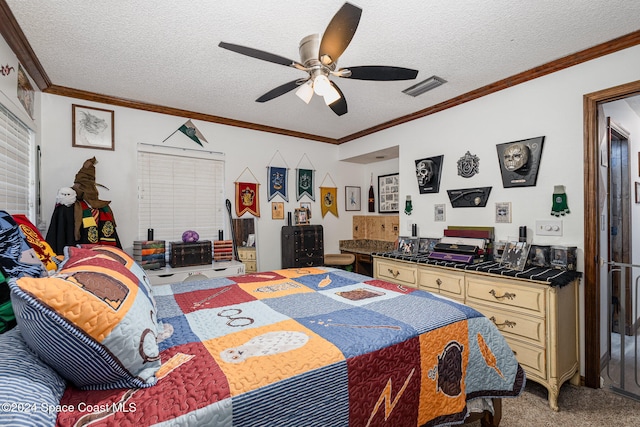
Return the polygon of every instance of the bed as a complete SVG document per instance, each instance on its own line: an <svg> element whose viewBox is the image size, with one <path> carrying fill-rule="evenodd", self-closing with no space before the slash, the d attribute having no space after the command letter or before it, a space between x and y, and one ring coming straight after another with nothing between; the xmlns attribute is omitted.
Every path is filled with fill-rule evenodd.
<svg viewBox="0 0 640 427"><path fill-rule="evenodd" d="M38 425L78 426L90 425L149 426L428 426L459 424L482 418L482 425L499 425L502 398L518 396L525 385L525 374L494 324L472 308L436 295L330 267L286 269L151 287L143 270L123 252L109 247L65 248L65 258L54 275L44 278L23 278L9 281L19 327L0 337L0 357L9 357L0 371L0 423L39 419Z"/></svg>

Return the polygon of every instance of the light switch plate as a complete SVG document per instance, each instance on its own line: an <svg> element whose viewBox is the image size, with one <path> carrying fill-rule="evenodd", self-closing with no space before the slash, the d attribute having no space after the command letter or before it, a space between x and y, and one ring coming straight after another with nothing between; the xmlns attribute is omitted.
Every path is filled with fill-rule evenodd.
<svg viewBox="0 0 640 427"><path fill-rule="evenodd" d="M542 236L562 236L563 230L562 220L536 220L535 234Z"/></svg>

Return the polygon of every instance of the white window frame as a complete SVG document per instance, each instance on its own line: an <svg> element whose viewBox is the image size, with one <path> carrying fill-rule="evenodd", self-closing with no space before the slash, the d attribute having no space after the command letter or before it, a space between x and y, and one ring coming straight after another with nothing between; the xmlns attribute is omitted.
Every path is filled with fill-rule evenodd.
<svg viewBox="0 0 640 427"><path fill-rule="evenodd" d="M218 232L226 229L227 216L225 204L225 157L223 153L186 149L139 143L138 148L138 240L147 240L149 228L154 230L153 236L154 240L180 241L184 231L193 230L199 234L200 240L217 240Z"/></svg>
<svg viewBox="0 0 640 427"><path fill-rule="evenodd" d="M34 136L32 130L8 109L0 103L0 209L4 210L11 214L24 214L33 221L35 212L35 204L34 157Z"/></svg>

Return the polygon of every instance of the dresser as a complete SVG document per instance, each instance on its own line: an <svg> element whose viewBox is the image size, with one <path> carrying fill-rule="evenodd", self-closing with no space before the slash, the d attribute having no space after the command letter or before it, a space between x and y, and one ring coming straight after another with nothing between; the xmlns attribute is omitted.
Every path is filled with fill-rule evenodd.
<svg viewBox="0 0 640 427"><path fill-rule="evenodd" d="M320 266L324 264L324 253L323 230L322 225L301 225L299 226L283 226L281 230L281 255L282 268L290 268Z"/></svg>
<svg viewBox="0 0 640 427"><path fill-rule="evenodd" d="M237 248L239 260L245 265L245 273L253 273L257 272L257 264L256 247L239 247Z"/></svg>
<svg viewBox="0 0 640 427"><path fill-rule="evenodd" d="M527 375L527 379L547 387L549 404L553 410L558 411L558 395L562 384L568 380L575 385L580 385L579 360L578 278L562 286L552 286L547 282L503 276L496 274L423 264L374 256L374 277L401 285L420 289L445 296L474 308L490 319L501 332Z"/></svg>

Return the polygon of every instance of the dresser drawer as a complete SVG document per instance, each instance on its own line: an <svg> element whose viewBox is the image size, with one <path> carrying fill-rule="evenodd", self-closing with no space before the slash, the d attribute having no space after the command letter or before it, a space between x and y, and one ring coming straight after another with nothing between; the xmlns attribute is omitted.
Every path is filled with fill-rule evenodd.
<svg viewBox="0 0 640 427"><path fill-rule="evenodd" d="M487 278L467 276L465 284L466 290L467 302L471 303L476 302L493 306L500 309L508 308L525 313L544 316L546 312L545 301L545 290L532 284L516 283L510 282L496 278Z"/></svg>
<svg viewBox="0 0 640 427"><path fill-rule="evenodd" d="M256 261L243 261L243 262L245 266L245 272L248 273L253 273L257 272L257 265Z"/></svg>
<svg viewBox="0 0 640 427"><path fill-rule="evenodd" d="M546 338L545 319L537 317L523 315L513 312L496 309L492 307L482 305L478 305L471 302L466 302L469 306L477 310L492 321L504 336L528 341L537 346L546 347Z"/></svg>
<svg viewBox="0 0 640 427"><path fill-rule="evenodd" d="M545 350L537 347L528 345L515 340L510 339L506 336L506 340L509 346L512 350L518 361L522 366L528 376L538 376L542 379L547 380L547 368L546 354Z"/></svg>
<svg viewBox="0 0 640 427"><path fill-rule="evenodd" d="M406 285L414 288L418 288L417 279L417 267L410 265L403 265L397 262L390 262L382 261L375 259L375 277L379 279L386 280L394 283Z"/></svg>
<svg viewBox="0 0 640 427"><path fill-rule="evenodd" d="M436 293L441 293L444 295L461 300L464 300L464 275L462 274L448 273L441 270L431 269L426 267L418 266L418 284L421 289Z"/></svg>
<svg viewBox="0 0 640 427"><path fill-rule="evenodd" d="M238 255L241 260L244 261L256 260L256 252L255 248L244 248L240 247L239 249L238 247Z"/></svg>

